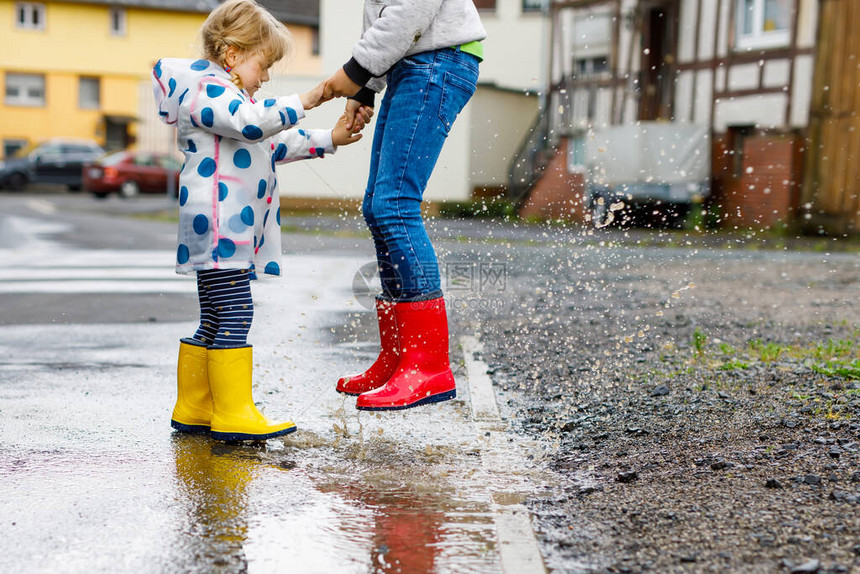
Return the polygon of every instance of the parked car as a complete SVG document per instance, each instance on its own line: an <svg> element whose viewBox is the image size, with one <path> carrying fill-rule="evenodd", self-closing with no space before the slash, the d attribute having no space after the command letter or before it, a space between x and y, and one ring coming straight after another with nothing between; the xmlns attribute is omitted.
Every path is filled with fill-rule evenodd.
<svg viewBox="0 0 860 574"><path fill-rule="evenodd" d="M181 163L168 155L134 150L125 150L108 154L84 166L84 187L97 197L103 198L112 193L117 193L124 198L133 197L141 193L166 193L168 188L168 173L172 173L174 178L174 190L178 189L178 180Z"/></svg>
<svg viewBox="0 0 860 574"><path fill-rule="evenodd" d="M60 184L65 185L72 191L80 191L82 184L82 169L84 164L104 154L104 150L94 141L76 139L56 138L20 149L12 157L0 162L0 187L15 190L21 190L31 182Z"/></svg>

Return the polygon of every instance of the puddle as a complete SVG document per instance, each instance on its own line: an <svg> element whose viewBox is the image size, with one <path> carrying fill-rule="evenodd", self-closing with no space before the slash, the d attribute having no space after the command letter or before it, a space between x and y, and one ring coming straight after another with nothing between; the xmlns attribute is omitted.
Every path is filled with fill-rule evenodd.
<svg viewBox="0 0 860 574"><path fill-rule="evenodd" d="M296 433L261 444L228 445L200 436L171 433L169 422L175 389L175 343L191 325L180 324L122 325L122 345L111 347L63 347L75 329L63 326L11 327L0 334L0 348L36 338L55 353L54 365L78 365L78 369L38 368L11 377L0 370L3 387L0 404L6 423L0 427L0 471L6 495L0 501L0 514L4 521L0 549L11 570L34 572L300 572L304 573L379 572L495 573L501 571L496 522L500 508L514 508L543 484L537 469L522 465L524 448L507 442L502 425L485 424L479 431L469 418L468 388L461 372L457 399L436 405L386 414L355 411L354 398L337 394L333 388L338 376L366 368L367 349L334 348L318 339L343 314L342 293L324 286L350 283L336 275L350 269L342 263L307 259L322 269L304 284L298 272L287 299L280 290L259 289L255 295L266 309L254 326L278 342L254 346L254 396L271 419L292 418L300 426ZM128 367L130 348L144 368ZM118 333L105 325L103 339L115 339ZM25 361L43 362L38 355Z"/></svg>

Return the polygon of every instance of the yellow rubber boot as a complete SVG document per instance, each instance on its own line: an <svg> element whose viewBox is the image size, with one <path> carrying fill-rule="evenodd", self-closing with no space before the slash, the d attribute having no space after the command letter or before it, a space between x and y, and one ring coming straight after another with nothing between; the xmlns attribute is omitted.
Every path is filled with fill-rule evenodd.
<svg viewBox="0 0 860 574"><path fill-rule="evenodd" d="M208 362L209 382L213 400L213 412L211 424L211 436L216 439L227 441L262 440L287 434L297 430L293 421L273 422L260 413L254 404L252 396L252 346L242 348L216 349L208 349Z"/></svg>
<svg viewBox="0 0 860 574"><path fill-rule="evenodd" d="M213 407L209 383L208 372L207 347L187 343L181 340L177 368L177 400L171 418L171 426L181 432L204 433L209 431Z"/></svg>

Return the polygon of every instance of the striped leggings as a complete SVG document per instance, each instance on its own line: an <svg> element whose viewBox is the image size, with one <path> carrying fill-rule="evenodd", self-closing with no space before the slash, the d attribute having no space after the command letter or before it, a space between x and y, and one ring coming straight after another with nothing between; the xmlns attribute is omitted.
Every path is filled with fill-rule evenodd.
<svg viewBox="0 0 860 574"><path fill-rule="evenodd" d="M250 286L251 273L248 269L202 270L197 273L198 296L200 307L200 324L193 338L209 347L220 348L235 348L247 346L247 337L253 317L253 305Z"/></svg>

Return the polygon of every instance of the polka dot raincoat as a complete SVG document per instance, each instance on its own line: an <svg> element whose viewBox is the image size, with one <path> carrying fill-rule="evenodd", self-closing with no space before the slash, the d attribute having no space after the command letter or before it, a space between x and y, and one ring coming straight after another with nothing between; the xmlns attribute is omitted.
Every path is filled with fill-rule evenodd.
<svg viewBox="0 0 860 574"><path fill-rule="evenodd" d="M186 274L209 269L252 269L258 274L281 275L281 259L279 199L275 164L318 157L334 152L330 130L307 130L291 129L305 114L298 95L255 101L231 82L230 77L221 67L207 60L161 59L153 69L153 88L160 118L178 129L177 142L185 157L179 183L179 223L176 272Z"/></svg>

